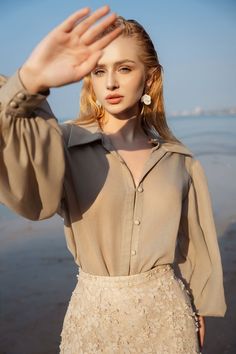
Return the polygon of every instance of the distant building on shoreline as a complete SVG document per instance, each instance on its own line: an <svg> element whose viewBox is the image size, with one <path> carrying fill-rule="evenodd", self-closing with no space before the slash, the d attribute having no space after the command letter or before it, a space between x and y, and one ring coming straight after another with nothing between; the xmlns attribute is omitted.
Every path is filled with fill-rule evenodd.
<svg viewBox="0 0 236 354"><path fill-rule="evenodd" d="M175 117L194 116L236 116L236 107L227 108L219 109L209 109L207 110L203 108L199 107L196 107L192 110L186 110L170 112L169 114L166 114L170 117Z"/></svg>

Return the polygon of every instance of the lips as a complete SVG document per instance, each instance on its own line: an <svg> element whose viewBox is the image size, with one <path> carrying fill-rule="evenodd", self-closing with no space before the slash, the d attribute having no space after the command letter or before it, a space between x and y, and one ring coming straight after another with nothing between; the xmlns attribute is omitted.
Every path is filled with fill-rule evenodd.
<svg viewBox="0 0 236 354"><path fill-rule="evenodd" d="M111 104L116 104L120 103L124 96L123 96L116 94L111 94L106 96L106 101Z"/></svg>
<svg viewBox="0 0 236 354"><path fill-rule="evenodd" d="M116 94L110 94L105 97L107 99L120 98L124 96L117 94Z"/></svg>

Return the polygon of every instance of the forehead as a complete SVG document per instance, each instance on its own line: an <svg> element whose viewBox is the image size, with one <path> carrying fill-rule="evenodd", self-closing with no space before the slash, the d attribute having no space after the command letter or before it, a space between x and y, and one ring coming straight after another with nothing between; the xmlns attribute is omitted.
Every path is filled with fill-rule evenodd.
<svg viewBox="0 0 236 354"><path fill-rule="evenodd" d="M112 41L107 47L103 49L103 54L99 60L98 63L99 65L104 64L102 65L112 64L113 62L117 62L128 59L134 61L138 63L142 63L139 57L139 53L140 49L137 44L136 40L134 38L130 37L119 36L119 37Z"/></svg>

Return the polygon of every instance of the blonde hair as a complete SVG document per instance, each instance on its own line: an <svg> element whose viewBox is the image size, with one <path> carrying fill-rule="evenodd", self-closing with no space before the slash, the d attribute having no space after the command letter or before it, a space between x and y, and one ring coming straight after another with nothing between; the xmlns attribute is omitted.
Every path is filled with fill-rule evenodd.
<svg viewBox="0 0 236 354"><path fill-rule="evenodd" d="M143 63L147 71L147 78L150 83L151 84L145 87L145 93L150 95L152 100L151 104L148 106L143 103L140 114L142 115L144 128L150 131L158 137L166 141L180 142L173 134L168 126L166 119L164 107L163 88L163 69L159 62L157 54L153 44L149 36L143 27L136 20L127 20L120 16L119 16L113 25L109 26L103 33L103 35L111 31L118 26L122 26L123 29L122 36L126 37L130 37L135 39L140 49L139 54L140 59ZM80 98L80 106L79 117L71 122L74 124L79 125L88 124L97 121L101 128L104 124L105 111L103 107L99 107L96 102L96 97L92 86L91 75L87 75L83 81Z"/></svg>

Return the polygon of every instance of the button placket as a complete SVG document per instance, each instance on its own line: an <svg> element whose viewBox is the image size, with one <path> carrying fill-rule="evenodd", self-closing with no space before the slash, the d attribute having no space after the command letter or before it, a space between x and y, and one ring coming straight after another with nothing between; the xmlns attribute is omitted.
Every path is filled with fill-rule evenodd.
<svg viewBox="0 0 236 354"><path fill-rule="evenodd" d="M144 189L142 184L140 184L135 190L135 201L133 219L134 226L133 229L131 241L131 248L130 255L131 253L130 266L130 271L133 275L137 270L137 265L138 259L137 255L140 239L140 229L142 222L142 211L143 197L143 193Z"/></svg>
<svg viewBox="0 0 236 354"><path fill-rule="evenodd" d="M124 178L127 184L127 194L126 198L128 198L126 202L126 206L130 205L125 215L130 216L132 215L132 219L128 218L133 224L133 226L129 223L126 227L124 234L122 245L122 255L127 254L128 258L123 260L124 272L126 267L126 260L129 265L128 270L132 273L136 271L137 265L137 252L139 240L139 233L141 221L142 200L142 196L143 188L141 184L137 187L135 187L134 181L131 173L126 163L122 157L114 148L110 140L107 136L103 135L103 144L104 148L110 152L121 164L121 168L123 172ZM129 201L129 197L131 198Z"/></svg>
<svg viewBox="0 0 236 354"><path fill-rule="evenodd" d="M133 222L135 206L135 196L136 192L133 186L133 182L127 167L126 167L125 163L122 163L121 168L123 176L123 180L126 186L126 193L124 197L125 199L125 210L124 225L124 229L122 235L122 242L121 251L123 259L122 262L122 268L123 272L129 274L131 265L131 251L132 239L135 226ZM112 151L113 155L117 160L118 154L114 151Z"/></svg>

